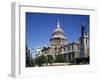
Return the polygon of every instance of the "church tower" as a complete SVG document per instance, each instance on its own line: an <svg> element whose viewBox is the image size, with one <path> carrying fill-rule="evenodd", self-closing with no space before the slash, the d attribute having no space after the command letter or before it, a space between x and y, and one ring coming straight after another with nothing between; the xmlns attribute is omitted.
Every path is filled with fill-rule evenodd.
<svg viewBox="0 0 100 80"><path fill-rule="evenodd" d="M89 49L88 46L89 48L88 43L88 35L86 31L85 21L85 17L83 17L82 28L81 26L81 31L80 44L80 58L84 58L89 56Z"/></svg>

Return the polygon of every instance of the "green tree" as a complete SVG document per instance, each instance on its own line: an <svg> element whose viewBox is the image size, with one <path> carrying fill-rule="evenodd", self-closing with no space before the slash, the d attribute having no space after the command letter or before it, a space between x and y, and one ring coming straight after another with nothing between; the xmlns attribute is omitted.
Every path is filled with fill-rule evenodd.
<svg viewBox="0 0 100 80"><path fill-rule="evenodd" d="M52 55L48 55L48 59L47 62L51 64L54 62L54 59Z"/></svg>
<svg viewBox="0 0 100 80"><path fill-rule="evenodd" d="M43 66L44 63L46 63L46 57L43 55L36 57L35 60L35 64L39 66Z"/></svg>
<svg viewBox="0 0 100 80"><path fill-rule="evenodd" d="M31 53L30 55L30 51L27 47L26 45L26 67L31 67L35 66L34 59L33 60Z"/></svg>
<svg viewBox="0 0 100 80"><path fill-rule="evenodd" d="M55 62L66 62L66 58L62 55L56 55Z"/></svg>
<svg viewBox="0 0 100 80"><path fill-rule="evenodd" d="M30 66L30 49L29 51L26 45L26 67Z"/></svg>

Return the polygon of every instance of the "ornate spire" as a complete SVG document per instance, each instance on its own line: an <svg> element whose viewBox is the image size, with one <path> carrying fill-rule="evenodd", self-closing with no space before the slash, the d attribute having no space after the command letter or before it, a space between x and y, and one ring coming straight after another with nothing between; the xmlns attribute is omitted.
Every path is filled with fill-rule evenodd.
<svg viewBox="0 0 100 80"><path fill-rule="evenodd" d="M85 16L83 16L83 20L82 25L85 26Z"/></svg>
<svg viewBox="0 0 100 80"><path fill-rule="evenodd" d="M82 26L81 30L81 34L83 37L86 33L85 22L85 16L83 16Z"/></svg>
<svg viewBox="0 0 100 80"><path fill-rule="evenodd" d="M60 24L59 19L58 17L57 24L57 28L60 28Z"/></svg>

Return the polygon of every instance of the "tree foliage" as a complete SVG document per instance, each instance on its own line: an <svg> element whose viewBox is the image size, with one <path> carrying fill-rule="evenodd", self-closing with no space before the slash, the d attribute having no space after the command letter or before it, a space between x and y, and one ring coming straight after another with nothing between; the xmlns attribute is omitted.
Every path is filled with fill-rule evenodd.
<svg viewBox="0 0 100 80"><path fill-rule="evenodd" d="M54 61L54 59L52 55L48 55L47 63L48 63L52 64Z"/></svg>
<svg viewBox="0 0 100 80"><path fill-rule="evenodd" d="M44 64L48 65L48 63L52 64L54 61L54 59L52 55L48 55L46 56L42 55L35 58L35 64L38 66L43 66Z"/></svg>
<svg viewBox="0 0 100 80"><path fill-rule="evenodd" d="M76 64L89 64L90 60L90 58L88 57L86 58L79 58L75 60Z"/></svg>
<svg viewBox="0 0 100 80"><path fill-rule="evenodd" d="M26 45L26 67L31 67L35 66L35 64L31 54L30 55L30 51L27 47Z"/></svg>
<svg viewBox="0 0 100 80"><path fill-rule="evenodd" d="M46 57L43 55L39 56L35 58L35 63L36 65L41 66L45 63L46 63Z"/></svg>
<svg viewBox="0 0 100 80"><path fill-rule="evenodd" d="M55 62L66 62L66 58L62 55L56 55Z"/></svg>

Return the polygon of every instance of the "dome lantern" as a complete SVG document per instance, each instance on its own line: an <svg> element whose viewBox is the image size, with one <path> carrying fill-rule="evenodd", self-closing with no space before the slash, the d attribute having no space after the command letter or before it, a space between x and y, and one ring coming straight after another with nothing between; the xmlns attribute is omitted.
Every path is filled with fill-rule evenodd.
<svg viewBox="0 0 100 80"><path fill-rule="evenodd" d="M57 27L58 28L60 28L60 25L59 20L58 18Z"/></svg>

